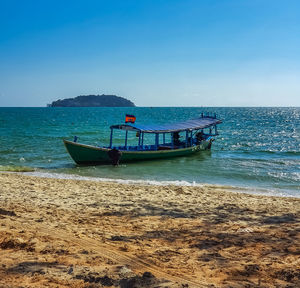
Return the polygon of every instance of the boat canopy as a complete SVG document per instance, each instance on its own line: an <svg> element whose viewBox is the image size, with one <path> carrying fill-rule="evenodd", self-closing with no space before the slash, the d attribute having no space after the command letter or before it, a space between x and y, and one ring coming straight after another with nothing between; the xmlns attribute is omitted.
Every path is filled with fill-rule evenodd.
<svg viewBox="0 0 300 288"><path fill-rule="evenodd" d="M112 129L117 129L129 131L137 131L145 133L167 133L185 131L189 131L202 129L217 125L218 124L222 123L222 121L217 119L215 118L217 117L208 116L204 116L202 117L182 122L174 123L172 124L154 125L128 124L114 125L109 128Z"/></svg>

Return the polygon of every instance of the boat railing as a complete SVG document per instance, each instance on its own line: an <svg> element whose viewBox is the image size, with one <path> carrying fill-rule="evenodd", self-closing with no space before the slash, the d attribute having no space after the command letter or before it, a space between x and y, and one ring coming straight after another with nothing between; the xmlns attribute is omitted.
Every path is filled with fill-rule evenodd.
<svg viewBox="0 0 300 288"><path fill-rule="evenodd" d="M115 149L123 151L147 151L156 150L156 146L154 145L145 145L137 146L139 145L136 145L132 146L112 146L112 149ZM110 147L106 147L104 148L108 148Z"/></svg>
<svg viewBox="0 0 300 288"><path fill-rule="evenodd" d="M195 138L194 137L191 144L190 140L188 143L185 142L181 142L180 145L172 145L172 143L165 143L157 145L130 145L126 146L122 145L118 146L114 146L110 147L113 149L114 148L121 151L150 151L165 150L176 149L185 148L197 145L199 144L199 141ZM205 135L206 137L202 140L210 140L211 136L209 135ZM110 148L108 145L107 147L103 147L106 148Z"/></svg>
<svg viewBox="0 0 300 288"><path fill-rule="evenodd" d="M126 146L122 145L118 146L113 146L111 147L121 151L152 151L163 150L180 149L198 145L200 144L199 140L193 137L191 141L182 141L177 145L172 144L174 143L162 143L158 145L130 145ZM214 135L212 134L203 134L203 141L210 141ZM110 148L109 145L108 147L104 147L106 148Z"/></svg>

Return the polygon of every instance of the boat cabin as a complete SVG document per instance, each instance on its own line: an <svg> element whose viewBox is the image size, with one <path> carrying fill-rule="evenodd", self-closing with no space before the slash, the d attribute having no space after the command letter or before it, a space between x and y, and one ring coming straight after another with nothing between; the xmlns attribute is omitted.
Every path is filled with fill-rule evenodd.
<svg viewBox="0 0 300 288"><path fill-rule="evenodd" d="M202 114L200 118L194 119L187 121L170 124L156 125L127 124L115 125L111 126L110 143L107 148L113 149L114 148L121 151L147 151L170 150L185 148L199 145L203 141L209 141L212 136L218 135L217 128L217 124L221 124L221 120L216 119L216 114L212 115L204 115ZM125 132L125 140L123 145L117 145L113 143L113 137L116 130ZM150 142L151 144L146 144Z"/></svg>

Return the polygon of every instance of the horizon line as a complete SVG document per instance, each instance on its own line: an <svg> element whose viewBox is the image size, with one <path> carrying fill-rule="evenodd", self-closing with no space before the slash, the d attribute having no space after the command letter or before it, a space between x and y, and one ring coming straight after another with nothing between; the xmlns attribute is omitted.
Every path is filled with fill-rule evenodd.
<svg viewBox="0 0 300 288"><path fill-rule="evenodd" d="M55 107L39 106L0 106L0 108L52 108L50 109L57 108L300 108L300 106L68 106Z"/></svg>

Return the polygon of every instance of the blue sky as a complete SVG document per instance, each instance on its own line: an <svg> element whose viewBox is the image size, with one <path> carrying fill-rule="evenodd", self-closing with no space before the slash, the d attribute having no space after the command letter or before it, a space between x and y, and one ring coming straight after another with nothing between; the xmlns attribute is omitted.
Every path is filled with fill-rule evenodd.
<svg viewBox="0 0 300 288"><path fill-rule="evenodd" d="M232 0L207 1L195 0L162 0L84 1L0 0L0 106L44 106L54 100L88 94L114 94L128 98L140 106L300 106L300 1Z"/></svg>

